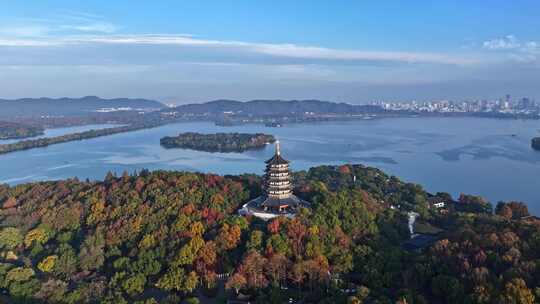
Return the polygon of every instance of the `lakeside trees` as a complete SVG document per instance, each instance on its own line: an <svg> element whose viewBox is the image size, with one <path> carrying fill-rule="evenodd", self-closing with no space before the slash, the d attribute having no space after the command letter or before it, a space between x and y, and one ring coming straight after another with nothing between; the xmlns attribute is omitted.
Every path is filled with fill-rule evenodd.
<svg viewBox="0 0 540 304"><path fill-rule="evenodd" d="M117 127L86 131L77 133L73 133L55 137L41 138L30 140L25 140L10 144L0 144L0 154L4 154L18 151L50 146L51 145L73 141L81 140L116 134L121 133L134 131L149 128L156 127L160 125L159 123L144 123L138 124Z"/></svg>
<svg viewBox="0 0 540 304"><path fill-rule="evenodd" d="M190 149L209 152L243 152L247 150L254 149L263 148L266 144L275 142L274 136L260 133L253 134L241 133L227 133L205 134L190 132L182 133L175 137L165 137L160 140L161 145L166 148L179 148Z"/></svg>
<svg viewBox="0 0 540 304"><path fill-rule="evenodd" d="M0 140L7 139L18 139L37 136L45 134L43 128L33 126L25 124L18 123L12 122L8 122L0 121Z"/></svg>
<svg viewBox="0 0 540 304"><path fill-rule="evenodd" d="M109 303L175 303L202 293L212 296L221 281L233 296L242 293L258 303L281 303L289 297L322 303L394 303L398 301L412 303L533 303L540 290L540 229L538 224L505 216L507 207L517 214L524 214L524 207L517 203L501 204L496 215L486 212L484 201L463 195L463 203L482 206L443 215L423 205L430 194L417 185L405 183L378 170L357 165L317 167L295 174L296 193L314 204L312 209L303 209L295 219L277 218L268 222L236 215L236 210L245 202L259 194L260 178L252 175L222 177L217 175L179 172L149 171L117 177L110 173L103 182L82 182L75 179L0 187L0 288L11 302L82 303L98 302ZM423 251L405 251L400 244L409 238L406 211L424 209L426 221L443 229L438 241ZM403 210L388 208L400 204Z"/></svg>

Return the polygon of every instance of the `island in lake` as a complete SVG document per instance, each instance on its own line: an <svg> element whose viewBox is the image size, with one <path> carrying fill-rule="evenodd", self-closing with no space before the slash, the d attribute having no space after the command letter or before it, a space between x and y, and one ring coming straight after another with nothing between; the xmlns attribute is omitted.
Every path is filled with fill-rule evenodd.
<svg viewBox="0 0 540 304"><path fill-rule="evenodd" d="M532 139L531 145L533 149L540 151L540 137L536 137Z"/></svg>
<svg viewBox="0 0 540 304"><path fill-rule="evenodd" d="M11 139L19 139L37 136L45 134L43 128L25 124L13 122L0 121L0 140Z"/></svg>
<svg viewBox="0 0 540 304"><path fill-rule="evenodd" d="M185 133L182 133L175 137L165 137L160 140L160 144L166 148L180 148L211 152L220 152L224 153L231 152L243 152L247 150L263 148L266 144L276 142L274 136L261 133L252 134L244 133L226 133L204 134L192 132Z"/></svg>

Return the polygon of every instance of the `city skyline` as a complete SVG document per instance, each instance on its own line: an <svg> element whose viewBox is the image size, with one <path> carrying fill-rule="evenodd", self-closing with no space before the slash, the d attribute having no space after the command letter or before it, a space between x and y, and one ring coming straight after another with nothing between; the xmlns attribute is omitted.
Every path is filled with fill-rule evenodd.
<svg viewBox="0 0 540 304"><path fill-rule="evenodd" d="M239 1L228 3L202 2L193 3L166 1L154 4L94 1L90 3L73 3L66 1L47 1L47 3L1 3L0 40L0 80L3 84L2 98L79 96L96 95L107 97L138 97L155 99L168 103L202 102L214 99L321 99L364 104L376 100L494 99L507 94L540 99L536 83L540 76L540 38L535 30L540 24L537 15L540 5L531 0L512 3L493 1L489 5L462 1L430 3L426 1L373 4L348 1L331 2L313 1L258 3Z"/></svg>

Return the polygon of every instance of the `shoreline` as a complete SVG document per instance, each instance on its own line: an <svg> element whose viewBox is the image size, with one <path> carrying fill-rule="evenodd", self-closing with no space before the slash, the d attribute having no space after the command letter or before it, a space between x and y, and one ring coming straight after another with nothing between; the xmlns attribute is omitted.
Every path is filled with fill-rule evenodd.
<svg viewBox="0 0 540 304"><path fill-rule="evenodd" d="M268 121L262 118L255 118L250 121L244 120L230 126L221 126L216 124L217 119L213 119L209 117L193 119L178 118L175 120L157 123L137 123L110 128L96 129L81 132L71 133L59 136L49 137L41 137L33 139L22 139L12 143L4 144L0 144L0 155L39 148L47 147L53 145L75 141L83 140L130 132L178 123L199 122L208 122L213 123L221 128L225 128L243 125L263 125ZM445 115L406 114L386 115L358 114L360 115L342 116L319 116L312 119L283 121L283 125L292 124L296 125L305 124L313 124L329 122L346 122L365 121L389 119L402 118L408 119L417 118L462 118L481 119L510 120L533 121L540 120L540 116L528 117L506 117L466 115ZM74 125L70 127L82 127L89 124L83 124L81 125ZM281 128L279 127L271 127L267 126L267 128Z"/></svg>

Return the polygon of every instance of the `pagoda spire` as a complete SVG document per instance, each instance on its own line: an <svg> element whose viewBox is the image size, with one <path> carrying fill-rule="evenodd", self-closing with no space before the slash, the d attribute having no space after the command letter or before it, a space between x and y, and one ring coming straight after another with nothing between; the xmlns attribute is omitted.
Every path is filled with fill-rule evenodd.
<svg viewBox="0 0 540 304"><path fill-rule="evenodd" d="M280 144L279 140L276 140L275 147L276 151L275 152L277 156L278 154L278 157L281 153L280 152Z"/></svg>

